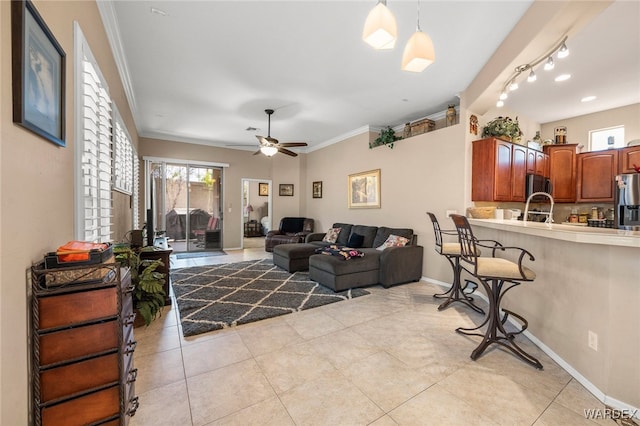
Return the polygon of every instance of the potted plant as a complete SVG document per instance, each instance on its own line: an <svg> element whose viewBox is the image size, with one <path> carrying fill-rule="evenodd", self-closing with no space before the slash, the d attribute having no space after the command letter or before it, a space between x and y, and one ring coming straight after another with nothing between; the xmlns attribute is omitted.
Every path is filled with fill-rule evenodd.
<svg viewBox="0 0 640 426"><path fill-rule="evenodd" d="M395 141L403 139L401 137L396 135L395 131L389 126L383 128L380 133L378 137L372 142L370 142L370 148L376 147L381 145L385 145L392 149Z"/></svg>
<svg viewBox="0 0 640 426"><path fill-rule="evenodd" d="M113 248L117 261L130 268L131 278L132 284L134 288L132 292L134 308L141 316L147 326L160 314L165 303L165 293L163 286L166 274L156 271L158 267L163 265L163 261L156 259L141 259L140 253L142 249L135 250L128 246L117 246Z"/></svg>
<svg viewBox="0 0 640 426"><path fill-rule="evenodd" d="M487 123L485 127L483 128L482 137L494 137L507 140L511 142L515 142L517 143L522 135L519 125L517 116L514 121L509 117L502 117L500 116Z"/></svg>

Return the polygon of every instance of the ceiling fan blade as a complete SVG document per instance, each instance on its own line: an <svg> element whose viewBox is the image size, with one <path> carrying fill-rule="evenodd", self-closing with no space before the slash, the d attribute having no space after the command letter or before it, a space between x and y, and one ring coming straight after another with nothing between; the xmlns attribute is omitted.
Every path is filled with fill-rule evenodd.
<svg viewBox="0 0 640 426"><path fill-rule="evenodd" d="M268 139L262 136L258 135L256 135L256 138L259 140L260 144L267 144L269 143Z"/></svg>
<svg viewBox="0 0 640 426"><path fill-rule="evenodd" d="M277 147L279 152L286 154L293 157L296 157L298 154L294 152L280 146Z"/></svg>
<svg viewBox="0 0 640 426"><path fill-rule="evenodd" d="M272 137L268 136L265 139L272 144L279 144L279 141L276 139Z"/></svg>
<svg viewBox="0 0 640 426"><path fill-rule="evenodd" d="M254 151L253 155L257 155L261 153L261 150L259 150L255 152Z"/></svg>
<svg viewBox="0 0 640 426"><path fill-rule="evenodd" d="M292 142L288 143L280 143L279 146L284 147L301 147L306 146L309 144L302 142Z"/></svg>

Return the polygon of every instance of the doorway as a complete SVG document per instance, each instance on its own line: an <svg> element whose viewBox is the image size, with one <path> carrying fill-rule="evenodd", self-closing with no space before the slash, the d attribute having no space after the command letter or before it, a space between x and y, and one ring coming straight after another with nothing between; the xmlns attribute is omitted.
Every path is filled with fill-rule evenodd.
<svg viewBox="0 0 640 426"><path fill-rule="evenodd" d="M175 253L192 252L221 251L223 246L222 223L222 168L208 165L175 163L164 161L148 161L150 203L152 222L156 234L167 237Z"/></svg>
<svg viewBox="0 0 640 426"><path fill-rule="evenodd" d="M242 248L255 248L264 247L264 238L266 234L271 228L272 206L272 184L270 180L266 180L247 178L241 178L242 207L241 212L241 234Z"/></svg>

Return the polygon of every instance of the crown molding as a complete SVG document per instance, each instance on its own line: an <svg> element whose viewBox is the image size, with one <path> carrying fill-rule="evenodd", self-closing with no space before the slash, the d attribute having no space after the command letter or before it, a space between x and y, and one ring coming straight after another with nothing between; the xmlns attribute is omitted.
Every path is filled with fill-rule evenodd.
<svg viewBox="0 0 640 426"><path fill-rule="evenodd" d="M140 132L139 123L141 123L130 75L122 40L120 35L118 22L113 0L97 0L97 4L102 21L120 77L134 122L138 133Z"/></svg>

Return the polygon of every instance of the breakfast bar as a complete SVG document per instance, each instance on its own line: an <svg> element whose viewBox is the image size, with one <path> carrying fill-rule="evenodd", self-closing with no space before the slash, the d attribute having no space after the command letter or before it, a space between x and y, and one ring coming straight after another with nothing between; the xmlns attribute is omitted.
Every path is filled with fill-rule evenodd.
<svg viewBox="0 0 640 426"><path fill-rule="evenodd" d="M504 306L523 315L529 322L528 336L557 362L600 399L615 406L640 407L640 364L637 357L640 349L640 231L634 231L494 219L468 219L477 238L498 240L505 245L525 248L535 256L535 261L530 264L537 274L535 282L521 289L517 298L505 297Z"/></svg>

